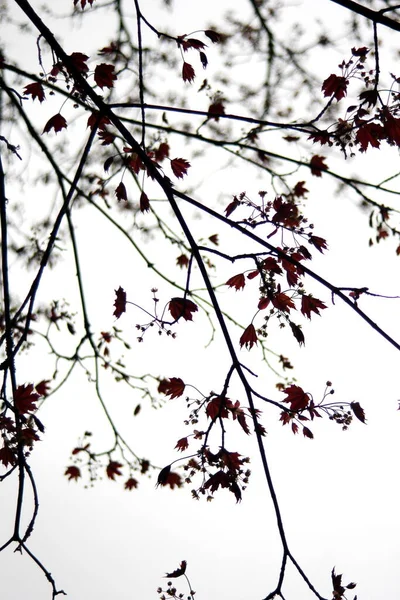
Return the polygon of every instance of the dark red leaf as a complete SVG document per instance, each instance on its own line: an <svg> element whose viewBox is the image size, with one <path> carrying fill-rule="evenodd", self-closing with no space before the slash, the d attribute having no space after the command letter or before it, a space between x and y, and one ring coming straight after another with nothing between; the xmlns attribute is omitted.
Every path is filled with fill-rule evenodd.
<svg viewBox="0 0 400 600"><path fill-rule="evenodd" d="M182 396L185 388L185 384L181 378L171 377L173 378L161 380L158 387L158 392L167 395L172 399Z"/></svg>
<svg viewBox="0 0 400 600"><path fill-rule="evenodd" d="M115 194L118 200L119 201L124 200L122 201L127 201L127 194L125 184L122 182L121 181L115 190Z"/></svg>
<svg viewBox="0 0 400 600"><path fill-rule="evenodd" d="M190 83L194 81L195 77L195 72L191 64L186 62L183 63L182 72L182 77L184 81L188 81Z"/></svg>
<svg viewBox="0 0 400 600"><path fill-rule="evenodd" d="M243 289L245 286L245 278L243 273L239 274L232 277L227 281L225 285L228 285L229 287L233 287L237 290Z"/></svg>
<svg viewBox="0 0 400 600"><path fill-rule="evenodd" d="M114 86L114 82L117 78L114 72L115 70L115 66L110 64L102 63L97 65L94 72L94 78L97 85L102 89L105 87L107 88L111 88Z"/></svg>
<svg viewBox="0 0 400 600"><path fill-rule="evenodd" d="M55 133L56 133L67 127L67 123L64 117L59 113L50 118L49 120L46 124L43 130L43 133L47 133L51 131L51 129L54 129Z"/></svg>
<svg viewBox="0 0 400 600"><path fill-rule="evenodd" d="M362 423L366 423L365 413L359 402L352 402L350 405L352 410L354 414Z"/></svg>
<svg viewBox="0 0 400 600"><path fill-rule="evenodd" d="M171 160L171 168L174 174L177 178L183 178L187 173L187 172L191 165L188 161L182 158L176 158Z"/></svg>
<svg viewBox="0 0 400 600"><path fill-rule="evenodd" d="M126 312L126 293L121 286L116 291L115 289L116 298L114 304L115 309L113 314L117 319L120 317L122 313Z"/></svg>
<svg viewBox="0 0 400 600"><path fill-rule="evenodd" d="M196 304L189 300L185 298L172 298L169 304L169 309L170 313L174 320L178 320L182 317L185 321L192 321L193 319L192 313L197 312L198 308Z"/></svg>
<svg viewBox="0 0 400 600"><path fill-rule="evenodd" d="M185 573L186 569L187 563L184 559L181 563L179 568L170 573L166 573L165 577L170 578L176 578L181 576Z"/></svg>
<svg viewBox="0 0 400 600"><path fill-rule="evenodd" d="M24 95L30 95L32 98L32 100L38 99L40 103L44 101L45 99L45 93L42 85L39 81L34 83L28 84L24 89Z"/></svg>
<svg viewBox="0 0 400 600"><path fill-rule="evenodd" d="M75 466L71 466L67 468L64 474L64 475L68 477L68 480L77 480L81 477L81 473L79 468Z"/></svg>
<svg viewBox="0 0 400 600"><path fill-rule="evenodd" d="M258 341L256 332L253 324L250 324L245 330L240 338L239 342L240 346L241 347L245 346L246 348L250 349L255 345L256 345Z"/></svg>
<svg viewBox="0 0 400 600"><path fill-rule="evenodd" d="M120 469L123 465L120 463L116 461L110 461L107 466L106 469L106 473L108 478L114 481L116 476L121 476L122 474L121 470Z"/></svg>

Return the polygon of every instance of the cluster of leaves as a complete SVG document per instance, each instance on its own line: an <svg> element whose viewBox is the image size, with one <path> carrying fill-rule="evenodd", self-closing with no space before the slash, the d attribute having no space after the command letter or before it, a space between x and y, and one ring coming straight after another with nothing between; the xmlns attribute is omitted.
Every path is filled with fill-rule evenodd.
<svg viewBox="0 0 400 600"><path fill-rule="evenodd" d="M3 444L0 450L0 461L6 469L10 466L10 470L0 479L3 479L10 474L22 455L27 460L32 450L35 442L40 440L39 433L44 433L44 426L36 415L38 400L48 394L49 390L49 381L43 380L35 386L32 384L26 384L20 385L16 388L12 402L6 398L2 398L3 401L0 414L0 432Z"/></svg>
<svg viewBox="0 0 400 600"><path fill-rule="evenodd" d="M282 245L272 249L270 252L251 256L247 255L246 259L251 258L256 265L256 269L251 269L230 277L225 284L237 290L244 290L247 280L259 279L258 312L270 307L270 311L258 331L259 335L266 337L268 323L271 317L276 316L282 326L288 325L300 346L306 342L301 327L292 320L291 311L296 310L295 299L300 300L300 312L310 320L312 313L319 315L321 310L327 308L325 303L304 290L303 276L305 272L301 261L312 260L312 255L309 249L316 248L322 253L328 247L325 239L314 234L314 228L302 213L300 201L308 193L303 181L299 181L290 192L276 197L273 201L265 202L266 192L259 192L261 204L257 204L248 199L244 193L235 197L225 210L228 216L242 204L251 210L251 215L242 221L247 227L272 226L272 231L268 233L267 240L279 234ZM251 349L258 341L256 329L252 322L244 331L240 339L240 345ZM290 246L285 241L285 234L290 236ZM281 289L286 284L289 289Z"/></svg>

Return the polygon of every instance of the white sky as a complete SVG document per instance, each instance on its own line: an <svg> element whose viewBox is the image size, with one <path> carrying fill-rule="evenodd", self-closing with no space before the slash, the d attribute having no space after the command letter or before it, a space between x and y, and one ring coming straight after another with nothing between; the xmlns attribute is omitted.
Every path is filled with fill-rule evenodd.
<svg viewBox="0 0 400 600"><path fill-rule="evenodd" d="M218 494L212 503L192 501L189 490L173 491L154 488L154 481L140 480L140 489L125 493L120 482L99 481L92 490L66 480L62 474L76 440L87 428L99 436L108 435L92 389L81 374L55 397L46 402L40 416L47 427L43 440L36 445L31 459L40 496L40 512L30 544L71 600L155 599L157 587L166 583L161 575L176 568L182 559L188 560L188 574L198 599L260 600L275 587L282 555L272 507L255 448L255 437L236 436L232 425L232 449L251 456L252 477L242 502L236 506L232 494ZM281 427L273 410L265 409L266 446L291 550L322 595L330 597L330 569L344 574L344 582L356 581L358 600L400 597L400 584L398 575L400 527L398 513L400 490L398 482L399 424L398 359L396 351L339 301L304 326L307 346L299 351L287 334L280 345L283 353L293 358L299 384L319 398L327 380L332 380L338 399L361 402L367 414L368 426L355 421L347 433L328 421L314 424L315 440L310 441ZM372 291L399 295L399 262L390 243L367 250L368 234L354 205L339 195L325 176L319 181L306 181L311 192L308 205L318 233L329 240L330 251L310 265L318 272L327 272L337 285L368 286ZM83 214L77 228L88 279L88 302L99 329L106 330L114 324L112 316L113 291L121 284L138 303L156 282L140 264L126 261L127 244L107 239L92 214ZM204 351L208 335L206 328L199 333L194 322L180 325L178 342L149 336L141 346L135 345L137 313L131 310L118 323L133 346L132 367L138 370L154 365L156 375L181 376L206 392L220 383L217 366L229 364L217 343ZM172 447L184 435L185 403L182 398L169 402L158 412L146 405L134 420L131 413L138 401L127 388L105 384L109 409L120 418L122 431L135 449L163 467L177 457ZM38 568L27 558L8 550L0 556L0 583L4 600L40 600L51 597L49 585ZM398 300L384 300L365 299L360 306L399 341ZM199 23L207 23L215 2L190 3L176 0L174 17L182 21L177 33L199 28ZM12 527L16 488L12 479L0 487L0 542L8 538ZM360 158L345 167L363 172L398 164L398 150L383 153L372 150L369 156ZM230 171L212 175L199 191L199 198L209 195L221 177L227 195L239 191L247 173ZM343 8L310 0L294 4L293 11L311 11L324 4L321 17L339 25ZM20 359L26 382L46 378L48 359ZM307 600L314 598L296 576L289 576L285 592L286 599ZM45 280L43 296L62 296L69 284L65 277ZM260 379L268 394L274 394L275 376L264 367L259 367ZM245 296L231 290L223 292L228 302L245 305ZM330 305L329 295L307 281L317 296ZM327 75L334 71L338 58L322 68ZM241 350L243 361L250 365L254 355ZM184 580L176 580L180 591L187 595ZM101 242L93 264L94 241ZM46 113L44 106L37 110L41 120ZM231 266L231 275L240 272L240 266ZM159 3L148 2L148 12ZM64 273L71 268L66 258ZM84 227L91 226L90 239ZM189 357L185 341L191 343Z"/></svg>

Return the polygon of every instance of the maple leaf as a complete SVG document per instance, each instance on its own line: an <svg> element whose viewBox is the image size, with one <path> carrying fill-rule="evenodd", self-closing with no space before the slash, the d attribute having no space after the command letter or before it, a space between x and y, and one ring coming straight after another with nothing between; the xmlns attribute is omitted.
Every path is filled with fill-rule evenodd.
<svg viewBox="0 0 400 600"><path fill-rule="evenodd" d="M45 93L42 85L39 81L34 83L28 84L29 85L25 86L24 91L23 90L24 95L30 95L32 98L32 100L38 99L41 104L45 99Z"/></svg>
<svg viewBox="0 0 400 600"><path fill-rule="evenodd" d="M319 315L320 315L319 309L323 309L328 308L323 302L316 298L311 295L304 295L302 296L301 309L302 314L311 319L311 311Z"/></svg>
<svg viewBox="0 0 400 600"><path fill-rule="evenodd" d="M365 413L359 402L351 402L350 406L354 414L362 423L366 423Z"/></svg>
<svg viewBox="0 0 400 600"><path fill-rule="evenodd" d="M322 254L324 249L327 249L327 243L325 239L320 237L311 235L309 238L309 242L313 245L314 245Z"/></svg>
<svg viewBox="0 0 400 600"><path fill-rule="evenodd" d="M170 149L168 144L164 142L160 143L159 147L154 151L154 156L156 161L161 162L165 159L169 157L169 151Z"/></svg>
<svg viewBox="0 0 400 600"><path fill-rule="evenodd" d="M102 140L101 144L105 146L108 145L112 144L115 138L115 135L104 128L103 130L99 130L98 133L98 138Z"/></svg>
<svg viewBox="0 0 400 600"><path fill-rule="evenodd" d="M139 202L141 212L146 212L150 211L150 204L149 199L146 193L142 191L140 197L140 204Z"/></svg>
<svg viewBox="0 0 400 600"><path fill-rule="evenodd" d="M292 299L284 293L283 292L279 292L273 296L271 300L274 307L283 312L290 312L290 309L293 308L295 309L295 305Z"/></svg>
<svg viewBox="0 0 400 600"><path fill-rule="evenodd" d="M104 115L100 115L99 111L92 111L92 112L88 119L87 123L87 127L90 127L92 130L97 124L97 128L101 130L104 129L106 125L111 123L108 117Z"/></svg>
<svg viewBox="0 0 400 600"><path fill-rule="evenodd" d="M15 406L20 414L24 414L33 411L37 408L35 404L39 397L38 393L33 392L34 388L32 384L18 386L15 392L14 399Z"/></svg>
<svg viewBox="0 0 400 600"><path fill-rule="evenodd" d="M223 418L229 418L229 413L228 408L231 408L231 402L228 398L221 396L216 396L207 404L206 411L207 416L214 420L218 417Z"/></svg>
<svg viewBox="0 0 400 600"><path fill-rule="evenodd" d="M296 197L305 197L306 195L309 191L305 186L305 181L301 181L297 183L293 189L293 192Z"/></svg>
<svg viewBox="0 0 400 600"><path fill-rule="evenodd" d="M261 310L267 308L270 303L270 299L268 297L264 297L260 299L258 303L258 309Z"/></svg>
<svg viewBox="0 0 400 600"><path fill-rule="evenodd" d="M120 201L122 200L127 201L127 196L126 187L124 183L122 182L121 181L115 190L115 194L119 202Z"/></svg>
<svg viewBox="0 0 400 600"><path fill-rule="evenodd" d="M180 488L183 485L181 476L178 473L174 472L170 472L167 476L165 481L166 482L161 485L165 486L169 486L172 490L176 487Z"/></svg>
<svg viewBox="0 0 400 600"><path fill-rule="evenodd" d="M234 471L239 471L243 462L242 458L241 460L240 458L240 454L236 452L229 452L225 450L222 453L222 460L224 464L229 470Z"/></svg>
<svg viewBox="0 0 400 600"><path fill-rule="evenodd" d="M180 567L170 573L166 573L165 577L170 578L176 578L181 576L185 573L187 565L187 562L184 560L180 562Z"/></svg>
<svg viewBox="0 0 400 600"><path fill-rule="evenodd" d="M174 377L173 378L161 380L158 387L158 392L170 396L170 399L174 399L183 395L185 387L185 384L182 379Z"/></svg>
<svg viewBox="0 0 400 600"><path fill-rule="evenodd" d="M232 212L240 205L240 201L235 197L233 201L225 208L226 217L229 217Z"/></svg>
<svg viewBox="0 0 400 600"><path fill-rule="evenodd" d="M81 472L79 468L75 466L71 466L66 469L64 475L67 476L69 481L74 480L78 480L81 476Z"/></svg>
<svg viewBox="0 0 400 600"><path fill-rule="evenodd" d="M73 63L74 66L76 70L83 74L87 73L89 71L89 67L87 66L86 62L89 58L88 56L82 53L78 52L73 52L69 57Z"/></svg>
<svg viewBox="0 0 400 600"><path fill-rule="evenodd" d="M311 159L310 162L311 174L317 177L321 177L322 175L322 171L327 169L328 168L324 161L325 161L325 158L318 155L314 155Z"/></svg>
<svg viewBox="0 0 400 600"><path fill-rule="evenodd" d="M13 466L16 462L16 457L14 453L5 442L3 446L0 450L0 462L6 467L9 465Z"/></svg>
<svg viewBox="0 0 400 600"><path fill-rule="evenodd" d="M323 83L321 88L324 93L325 97L333 95L337 101L341 100L347 93L348 80L344 77L331 74Z"/></svg>
<svg viewBox="0 0 400 600"><path fill-rule="evenodd" d="M94 78L97 85L102 89L105 87L108 88L112 88L117 77L114 73L115 69L114 65L104 63L100 63L102 64L97 65L94 72Z"/></svg>
<svg viewBox="0 0 400 600"><path fill-rule="evenodd" d="M187 172L191 165L188 161L182 158L174 158L176 159L172 159L170 164L172 170L174 174L177 178L183 178L187 173Z"/></svg>
<svg viewBox="0 0 400 600"><path fill-rule="evenodd" d="M245 330L239 340L240 347L244 346L249 349L250 349L255 345L256 345L258 341L256 332L253 324L250 324Z"/></svg>
<svg viewBox="0 0 400 600"><path fill-rule="evenodd" d="M307 407L310 400L309 395L299 386L293 384L282 391L287 394L286 398L283 401L291 404L290 411L298 411L302 410Z"/></svg>
<svg viewBox="0 0 400 600"><path fill-rule="evenodd" d="M224 284L229 286L230 287L234 287L237 291L244 288L245 286L245 278L243 272L242 274L238 274L230 278L230 279Z"/></svg>
<svg viewBox="0 0 400 600"><path fill-rule="evenodd" d="M189 259L185 254L181 254L181 255L177 257L176 262L179 267L184 268L182 267L187 267L189 263Z"/></svg>
<svg viewBox="0 0 400 600"><path fill-rule="evenodd" d="M267 257L262 263L262 269L268 271L278 274L282 274L282 272L283 272L281 268L278 264L275 258L271 257Z"/></svg>
<svg viewBox="0 0 400 600"><path fill-rule="evenodd" d="M209 108L208 109L208 117L213 119L218 122L220 116L225 114L225 109L223 104L221 100L217 100L210 104Z"/></svg>
<svg viewBox="0 0 400 600"><path fill-rule="evenodd" d="M106 473L108 478L112 480L115 480L115 476L121 476L122 474L121 470L120 469L123 465L120 463L116 461L110 461L107 466L106 469Z"/></svg>
<svg viewBox="0 0 400 600"><path fill-rule="evenodd" d="M219 485L223 488L227 488L230 486L230 482L229 477L227 473L221 470L211 476L204 485L205 490L206 489L210 488L212 493L219 489Z"/></svg>
<svg viewBox="0 0 400 600"><path fill-rule="evenodd" d="M121 286L116 291L115 289L116 298L114 303L115 309L113 313L113 314L117 319L120 317L122 313L126 312L126 293Z"/></svg>
<svg viewBox="0 0 400 600"><path fill-rule="evenodd" d="M179 439L175 447L177 449L183 452L183 451L187 449L189 445L187 437L186 437Z"/></svg>
<svg viewBox="0 0 400 600"><path fill-rule="evenodd" d="M138 481L134 478L131 477L125 482L124 487L125 489L130 490L131 490L138 487Z"/></svg>
<svg viewBox="0 0 400 600"><path fill-rule="evenodd" d="M308 438L313 440L314 436L310 429L306 427L303 427L303 435Z"/></svg>
<svg viewBox="0 0 400 600"><path fill-rule="evenodd" d="M362 152L366 151L369 144L371 147L380 148L380 140L385 137L385 132L384 128L380 125L372 122L373 123L367 123L364 125L360 126L356 133L356 141L360 144L360 148Z"/></svg>
<svg viewBox="0 0 400 600"><path fill-rule="evenodd" d="M187 321L193 321L192 313L197 312L198 308L195 303L185 298L178 298L176 297L171 299L168 307L172 318L176 321L182 318Z"/></svg>
<svg viewBox="0 0 400 600"><path fill-rule="evenodd" d="M213 234L208 238L214 245L218 246L219 244L219 234Z"/></svg>
<svg viewBox="0 0 400 600"><path fill-rule="evenodd" d="M37 393L41 396L46 396L49 394L50 388L50 381L48 380L42 380L42 381L38 383L35 387Z"/></svg>
<svg viewBox="0 0 400 600"><path fill-rule="evenodd" d="M207 37L213 42L211 43L216 43L220 42L222 38L220 34L213 30L205 30L204 32Z"/></svg>
<svg viewBox="0 0 400 600"><path fill-rule="evenodd" d="M190 63L186 62L183 63L182 72L182 77L184 81L188 81L190 83L194 81L195 77L195 71Z"/></svg>
<svg viewBox="0 0 400 600"><path fill-rule="evenodd" d="M200 59L203 67L204 69L206 68L208 64L208 60L206 54L203 52L199 52Z"/></svg>
<svg viewBox="0 0 400 600"><path fill-rule="evenodd" d="M300 325L295 324L294 322L290 321L289 324L292 331L293 335L298 342L301 347L302 344L305 345L305 338Z"/></svg>
<svg viewBox="0 0 400 600"><path fill-rule="evenodd" d="M59 113L49 119L44 128L42 133L46 133L50 132L51 129L54 129L55 133L57 133L62 130L62 129L67 128L67 123L64 117Z"/></svg>

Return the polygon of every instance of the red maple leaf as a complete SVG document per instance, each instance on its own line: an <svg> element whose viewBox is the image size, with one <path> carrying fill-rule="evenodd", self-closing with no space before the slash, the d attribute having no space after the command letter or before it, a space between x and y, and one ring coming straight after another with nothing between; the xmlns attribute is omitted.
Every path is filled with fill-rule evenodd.
<svg viewBox="0 0 400 600"><path fill-rule="evenodd" d="M0 462L6 467L9 465L14 465L16 462L16 457L14 453L5 442L3 446L0 450Z"/></svg>
<svg viewBox="0 0 400 600"><path fill-rule="evenodd" d="M350 406L354 414L362 423L366 423L365 413L359 402L351 402Z"/></svg>
<svg viewBox="0 0 400 600"><path fill-rule="evenodd" d="M192 313L197 312L198 308L195 303L185 298L178 298L176 297L171 299L169 303L169 310L172 317L175 321L179 320L181 317L187 321L193 321Z"/></svg>
<svg viewBox="0 0 400 600"><path fill-rule="evenodd" d="M125 482L124 487L125 489L130 490L131 490L138 487L138 482L135 478L131 477Z"/></svg>
<svg viewBox="0 0 400 600"><path fill-rule="evenodd" d="M45 99L45 93L42 85L39 81L34 83L28 84L24 89L24 95L31 95L31 96L33 100L38 99L40 103L44 101Z"/></svg>
<svg viewBox="0 0 400 600"><path fill-rule="evenodd" d="M230 215L240 204L240 202L235 196L234 199L225 209L226 217L230 216Z"/></svg>
<svg viewBox="0 0 400 600"><path fill-rule="evenodd" d="M146 193L142 191L140 197L140 204L139 202L141 212L146 212L150 211L150 204L149 199Z"/></svg>
<svg viewBox="0 0 400 600"><path fill-rule="evenodd" d="M210 105L208 109L208 116L218 122L220 116L225 114L225 109L223 104L221 100L217 100L210 104Z"/></svg>
<svg viewBox="0 0 400 600"><path fill-rule="evenodd" d="M115 309L113 315L118 319L121 315L122 313L126 312L126 293L121 286L116 291L115 289L116 298L114 303Z"/></svg>
<svg viewBox="0 0 400 600"><path fill-rule="evenodd" d="M307 407L310 400L309 395L299 386L293 384L282 391L287 394L286 398L282 401L291 403L290 410L293 411L298 411L302 410Z"/></svg>
<svg viewBox="0 0 400 600"><path fill-rule="evenodd" d="M124 200L122 201L127 201L127 196L126 187L124 183L122 182L121 181L115 190L115 194L118 200L119 201Z"/></svg>
<svg viewBox="0 0 400 600"><path fill-rule="evenodd" d="M221 470L211 476L204 485L205 490L206 489L210 488L211 492L215 492L220 486L223 488L228 488L230 484L229 474Z"/></svg>
<svg viewBox="0 0 400 600"><path fill-rule="evenodd" d="M322 254L324 249L327 249L327 243L325 239L320 237L311 235L309 238L309 242L313 245L314 245Z"/></svg>
<svg viewBox="0 0 400 600"><path fill-rule="evenodd" d="M15 406L20 414L24 414L33 411L37 408L35 404L39 397L39 393L33 392L34 388L32 384L18 386L15 392L14 399Z"/></svg>
<svg viewBox="0 0 400 600"><path fill-rule="evenodd" d="M309 191L305 186L305 181L299 181L295 186L293 190L294 195L297 197L304 197Z"/></svg>
<svg viewBox="0 0 400 600"><path fill-rule="evenodd" d="M100 63L102 64L97 65L94 72L94 78L97 85L102 89L105 87L108 88L112 88L117 77L114 73L115 69L114 65L104 63Z"/></svg>
<svg viewBox="0 0 400 600"><path fill-rule="evenodd" d="M311 174L317 177L321 177L322 175L322 171L327 169L328 167L325 163L325 158L318 155L314 155L311 159L310 162Z"/></svg>
<svg viewBox="0 0 400 600"><path fill-rule="evenodd" d="M180 567L172 572L170 573L166 573L165 577L170 578L176 578L181 576L185 573L186 569L187 563L184 559L180 564Z"/></svg>
<svg viewBox="0 0 400 600"><path fill-rule="evenodd" d="M41 396L46 396L48 395L50 390L50 385L49 387L50 381L48 380L42 380L42 381L38 383L35 387L37 393Z"/></svg>
<svg viewBox="0 0 400 600"><path fill-rule="evenodd" d="M60 131L64 128L67 128L67 123L64 117L59 113L49 119L49 120L46 124L43 130L43 133L48 133L52 128L56 133Z"/></svg>
<svg viewBox="0 0 400 600"><path fill-rule="evenodd" d="M231 401L227 398L222 396L215 396L207 405L206 409L206 413L208 417L214 420L218 417L223 418L229 418L229 410L232 405Z"/></svg>
<svg viewBox="0 0 400 600"><path fill-rule="evenodd" d="M176 487L180 488L181 486L182 488L182 479L180 475L178 473L174 472L169 472L169 473L165 479L165 482L160 485L167 486L169 486L172 490Z"/></svg>
<svg viewBox="0 0 400 600"><path fill-rule="evenodd" d="M290 320L289 324L292 331L293 335L298 342L300 346L305 344L305 338L300 326L291 321Z"/></svg>
<svg viewBox="0 0 400 600"><path fill-rule="evenodd" d="M310 429L306 427L303 427L303 435L308 438L313 440L314 436Z"/></svg>
<svg viewBox="0 0 400 600"><path fill-rule="evenodd" d="M187 267L189 263L189 259L185 254L181 254L181 255L177 257L176 262L179 267L184 268L182 267Z"/></svg>
<svg viewBox="0 0 400 600"><path fill-rule="evenodd" d="M189 446L187 437L186 437L179 439L175 447L177 449L183 452L183 451L187 449L188 447Z"/></svg>
<svg viewBox="0 0 400 600"><path fill-rule="evenodd" d="M221 41L221 34L220 34L213 30L208 30L204 31L205 35L213 42L211 43L217 43Z"/></svg>
<svg viewBox="0 0 400 600"><path fill-rule="evenodd" d="M82 53L78 52L73 52L70 56L70 58L76 70L83 74L87 73L89 71L89 67L87 66L86 62L89 58L88 56Z"/></svg>
<svg viewBox="0 0 400 600"><path fill-rule="evenodd" d="M366 151L369 144L371 147L380 148L380 140L385 137L385 132L384 128L380 125L372 122L363 124L359 128L356 133L356 141L360 144L360 148L362 152Z"/></svg>
<svg viewBox="0 0 400 600"><path fill-rule="evenodd" d="M116 461L110 461L107 466L106 469L106 473L108 478L112 480L115 480L115 476L121 476L122 474L121 470L120 469L123 465L120 463Z"/></svg>
<svg viewBox="0 0 400 600"><path fill-rule="evenodd" d="M233 287L237 290L243 289L245 286L245 279L244 274L237 274L229 279L226 283L225 285L228 285L229 287Z"/></svg>
<svg viewBox="0 0 400 600"><path fill-rule="evenodd" d="M319 315L320 315L319 309L323 309L328 308L323 302L316 298L311 295L304 295L302 296L301 309L302 314L311 319L311 311Z"/></svg>
<svg viewBox="0 0 400 600"><path fill-rule="evenodd" d="M170 149L168 144L164 142L161 142L159 146L154 152L154 157L157 162L162 162L164 159L169 157L169 151Z"/></svg>
<svg viewBox="0 0 400 600"><path fill-rule="evenodd" d="M272 297L271 301L275 308L284 312L290 312L290 309L293 308L295 309L295 305L292 299L284 293L283 292L279 292Z"/></svg>
<svg viewBox="0 0 400 600"><path fill-rule="evenodd" d="M81 473L79 468L75 466L71 466L67 468L64 474L64 475L68 477L68 480L77 480L81 477Z"/></svg>
<svg viewBox="0 0 400 600"><path fill-rule="evenodd" d="M187 172L191 165L188 161L182 158L176 158L171 160L171 168L174 174L177 178L183 178L187 173Z"/></svg>
<svg viewBox="0 0 400 600"><path fill-rule="evenodd" d="M244 346L249 349L250 349L255 345L256 345L258 341L256 332L253 324L250 324L245 330L239 340L240 347Z"/></svg>
<svg viewBox="0 0 400 600"><path fill-rule="evenodd" d="M158 387L158 392L167 395L172 399L182 396L185 388L185 384L181 378L171 377L173 378L165 379L161 380Z"/></svg>
<svg viewBox="0 0 400 600"><path fill-rule="evenodd" d="M188 81L190 83L194 81L195 77L195 71L190 63L185 62L183 63L182 72L182 77L184 81Z"/></svg>
<svg viewBox="0 0 400 600"><path fill-rule="evenodd" d="M323 83L321 88L324 93L325 97L333 95L337 101L341 100L347 93L348 80L344 77L331 74Z"/></svg>

